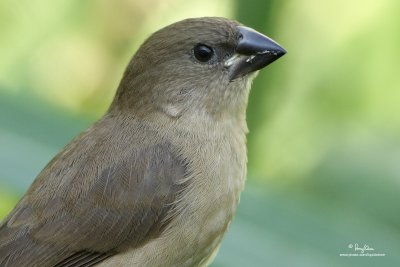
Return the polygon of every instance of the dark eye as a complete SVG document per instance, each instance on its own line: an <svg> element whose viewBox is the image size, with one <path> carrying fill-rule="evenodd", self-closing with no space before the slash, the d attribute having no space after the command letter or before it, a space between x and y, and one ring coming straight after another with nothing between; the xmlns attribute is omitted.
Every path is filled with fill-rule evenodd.
<svg viewBox="0 0 400 267"><path fill-rule="evenodd" d="M213 49L210 47L206 45L202 44L197 44L194 48L194 54L195 58L201 62L205 62L209 61L212 57L214 53Z"/></svg>

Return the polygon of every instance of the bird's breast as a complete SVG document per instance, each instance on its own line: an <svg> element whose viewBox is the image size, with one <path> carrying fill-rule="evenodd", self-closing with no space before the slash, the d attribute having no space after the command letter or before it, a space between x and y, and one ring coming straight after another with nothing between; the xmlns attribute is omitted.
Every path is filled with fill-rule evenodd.
<svg viewBox="0 0 400 267"><path fill-rule="evenodd" d="M186 262L180 266L188 266L205 265L207 263L219 246L223 236L229 225L236 210L240 195L243 188L246 174L246 151L244 135L238 134L236 136L231 132L233 134L213 138L215 139L193 141L182 149L182 155L190 159L192 159L188 165L190 175L188 178L188 185L185 193L177 204L176 209L178 215L176 220L171 226L170 230L171 236L174 236L173 232L176 231L176 236L179 236L179 242L182 250L193 257L188 257Z"/></svg>

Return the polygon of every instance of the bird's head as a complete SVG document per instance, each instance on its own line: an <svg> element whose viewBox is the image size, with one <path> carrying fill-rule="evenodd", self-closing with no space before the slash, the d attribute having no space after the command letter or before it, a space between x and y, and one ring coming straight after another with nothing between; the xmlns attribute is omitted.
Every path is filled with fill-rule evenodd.
<svg viewBox="0 0 400 267"><path fill-rule="evenodd" d="M170 25L154 33L142 45L129 63L112 106L116 106L120 109L132 110L137 114L147 114L151 112L163 112L169 116L178 118L185 113L197 114L201 113L217 118L227 114L244 114L251 82L258 70L266 66L286 53L282 47L269 38L232 20L223 18L208 17L204 18L187 19Z"/></svg>

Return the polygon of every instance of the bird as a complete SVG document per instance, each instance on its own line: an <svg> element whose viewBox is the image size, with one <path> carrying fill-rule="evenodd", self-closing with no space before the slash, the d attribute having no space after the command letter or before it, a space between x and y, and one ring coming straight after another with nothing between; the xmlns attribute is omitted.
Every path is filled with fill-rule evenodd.
<svg viewBox="0 0 400 267"><path fill-rule="evenodd" d="M246 111L251 84L259 71L286 53L283 47L268 37L234 20L220 17L203 17L181 20L158 30L145 40L129 62L111 104L102 117L77 136L46 165L14 208L0 224L0 266L68 267L109 266L208 266L214 258L236 211L245 182L247 158L246 139L247 132Z"/></svg>

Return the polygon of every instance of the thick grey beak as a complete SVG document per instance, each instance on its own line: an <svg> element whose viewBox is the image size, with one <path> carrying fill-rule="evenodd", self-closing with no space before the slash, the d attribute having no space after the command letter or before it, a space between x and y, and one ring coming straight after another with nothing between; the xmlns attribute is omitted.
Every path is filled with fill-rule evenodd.
<svg viewBox="0 0 400 267"><path fill-rule="evenodd" d="M277 43L268 37L250 28L242 26L238 26L241 37L236 48L236 53L235 58L229 59L225 65L230 67L230 79L231 81L247 74L261 69L268 65L282 56L286 53L286 50Z"/></svg>

